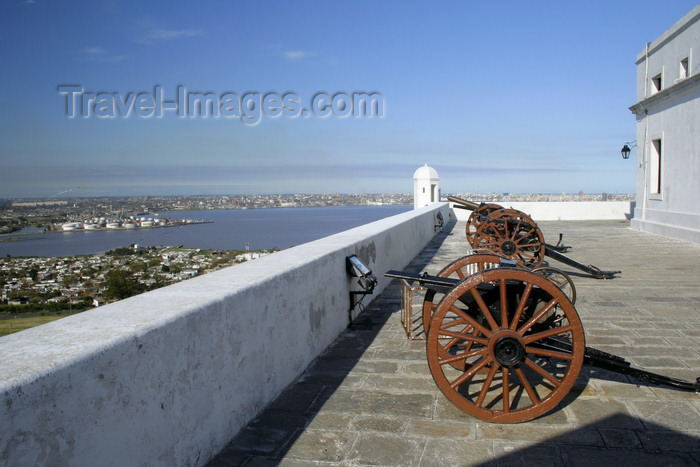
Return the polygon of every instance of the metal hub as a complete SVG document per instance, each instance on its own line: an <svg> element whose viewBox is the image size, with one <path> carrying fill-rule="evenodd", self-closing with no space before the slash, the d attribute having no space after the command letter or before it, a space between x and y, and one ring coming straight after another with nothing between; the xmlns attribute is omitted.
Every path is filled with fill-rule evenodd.
<svg viewBox="0 0 700 467"><path fill-rule="evenodd" d="M504 255L509 256L511 256L516 252L517 248L516 244L512 241L508 240L504 242L503 242L501 246L502 251Z"/></svg>
<svg viewBox="0 0 700 467"><path fill-rule="evenodd" d="M499 339L498 339L494 346L494 357L499 364L505 367L514 367L524 360L525 356L525 350L523 346L516 337L509 336L505 336Z"/></svg>

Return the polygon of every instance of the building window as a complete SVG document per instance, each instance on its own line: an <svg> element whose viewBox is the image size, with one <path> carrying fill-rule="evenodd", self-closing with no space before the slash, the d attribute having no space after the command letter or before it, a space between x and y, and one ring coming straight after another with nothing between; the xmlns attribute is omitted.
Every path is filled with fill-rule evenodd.
<svg viewBox="0 0 700 467"><path fill-rule="evenodd" d="M663 75L659 74L651 78L652 84L652 92L657 92L661 91L662 87L662 76Z"/></svg>
<svg viewBox="0 0 700 467"><path fill-rule="evenodd" d="M651 140L650 166L650 194L661 194L662 183L662 148L661 139Z"/></svg>
<svg viewBox="0 0 700 467"><path fill-rule="evenodd" d="M689 77L689 58L686 58L680 61L679 79L683 79Z"/></svg>

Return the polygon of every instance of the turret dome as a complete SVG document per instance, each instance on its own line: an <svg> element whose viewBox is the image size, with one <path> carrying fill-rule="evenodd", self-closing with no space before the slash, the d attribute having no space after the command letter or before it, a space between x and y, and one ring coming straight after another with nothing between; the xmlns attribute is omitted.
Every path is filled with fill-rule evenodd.
<svg viewBox="0 0 700 467"><path fill-rule="evenodd" d="M413 175L413 179L416 180L422 179L425 180L435 179L439 179L437 171L433 168L427 165L427 163L423 166L418 168Z"/></svg>

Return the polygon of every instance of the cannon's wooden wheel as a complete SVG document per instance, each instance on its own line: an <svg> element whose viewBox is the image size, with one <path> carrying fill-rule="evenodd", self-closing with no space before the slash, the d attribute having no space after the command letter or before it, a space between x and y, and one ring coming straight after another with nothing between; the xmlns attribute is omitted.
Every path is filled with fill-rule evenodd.
<svg viewBox="0 0 700 467"><path fill-rule="evenodd" d="M543 275L560 288L567 296L574 306L576 302L577 292L573 281L570 276L561 270L560 269L548 266L542 266L544 267L539 267L533 270L533 272Z"/></svg>
<svg viewBox="0 0 700 467"><path fill-rule="evenodd" d="M480 252L486 251L502 255L515 261L520 265L529 268L535 268L542 263L545 253L545 244L543 234L531 217L520 211L513 209L502 209L491 214L478 228L472 239L472 246L475 251Z"/></svg>
<svg viewBox="0 0 700 467"><path fill-rule="evenodd" d="M485 421L507 423L524 422L545 414L556 406L572 388L583 364L585 342L583 328L574 307L564 293L545 277L525 269L515 268L500 268L486 270L468 277L444 296L433 315L427 338L427 357L431 373L441 392L456 406L467 413ZM547 344L552 340L564 341L570 345L571 352L548 348ZM467 371L461 371L453 365L462 360Z"/></svg>
<svg viewBox="0 0 700 467"><path fill-rule="evenodd" d="M498 267L503 257L492 254L473 254L458 259L444 267L438 274L439 277L450 277L462 279L487 269ZM427 289L423 302L422 315L425 336L427 336L431 320L437 305L444 295L444 294L432 289ZM466 361L455 361L452 366L462 371L466 370ZM449 354L445 353L441 356L449 356Z"/></svg>
<svg viewBox="0 0 700 467"><path fill-rule="evenodd" d="M450 277L462 280L471 275L489 268L498 267L503 257L493 254L482 253L478 254L467 255L452 262L439 271L437 276L442 277ZM427 289L423 301L422 315L425 335L427 336L427 332L432 316L437 305L444 294L432 289Z"/></svg>
<svg viewBox="0 0 700 467"><path fill-rule="evenodd" d="M496 211L504 209L503 207L497 204L481 203L479 207L472 211L466 223L466 236L470 245L472 245L473 237L479 227L487 216Z"/></svg>

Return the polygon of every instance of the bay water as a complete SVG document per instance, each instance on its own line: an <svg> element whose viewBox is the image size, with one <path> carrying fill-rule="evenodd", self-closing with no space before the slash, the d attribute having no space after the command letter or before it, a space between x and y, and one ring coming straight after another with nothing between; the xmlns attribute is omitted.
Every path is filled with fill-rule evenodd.
<svg viewBox="0 0 700 467"><path fill-rule="evenodd" d="M231 250L244 250L247 243L251 250L284 249L331 235L371 222L411 210L411 205L383 205L379 206L351 206L284 208L236 210L182 211L160 213L158 217L169 217L174 220L187 219L206 221L210 223L169 227L142 228L125 230L80 230L64 232L31 233L0 238L0 257L35 256L39 257L83 255L100 253L116 248L137 244L143 246L181 246L188 248Z"/></svg>

